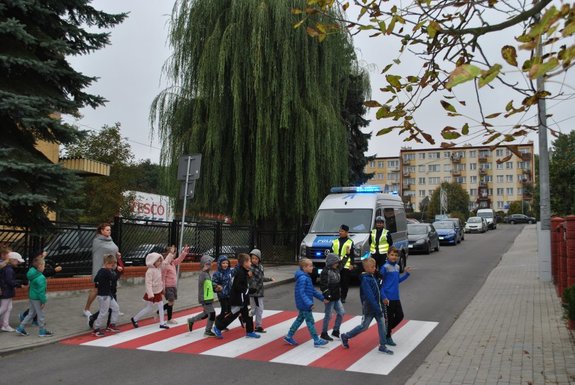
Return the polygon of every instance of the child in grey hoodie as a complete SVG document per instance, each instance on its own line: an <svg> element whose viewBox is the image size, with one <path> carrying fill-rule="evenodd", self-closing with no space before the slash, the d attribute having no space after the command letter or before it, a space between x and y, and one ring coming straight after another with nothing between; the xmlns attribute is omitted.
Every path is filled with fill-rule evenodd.
<svg viewBox="0 0 575 385"><path fill-rule="evenodd" d="M201 269L198 280L198 302L203 306L203 311L195 316L187 320L189 332L192 332L193 328L193 324L197 321L208 318L204 333L204 337L214 337L216 336L211 330L215 320L215 310L213 305L214 297L214 290L210 272L211 266L214 259L207 255L203 255L200 261Z"/></svg>

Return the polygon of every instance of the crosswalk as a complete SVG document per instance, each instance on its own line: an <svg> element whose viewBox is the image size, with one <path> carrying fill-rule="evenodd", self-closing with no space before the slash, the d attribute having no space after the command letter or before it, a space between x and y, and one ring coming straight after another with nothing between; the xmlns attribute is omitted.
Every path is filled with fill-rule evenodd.
<svg viewBox="0 0 575 385"><path fill-rule="evenodd" d="M314 348L313 343L304 323L294 336L299 345L294 347L287 344L282 339L297 316L297 312L291 311L265 310L263 323L266 330L259 339L245 338L245 331L237 320L232 323L222 339L208 338L203 336L206 320L196 322L191 333L187 329L186 319L201 312L201 307L175 313L175 320L179 323L168 330L159 329L157 323L152 320L142 320L139 328L134 329L129 325L122 325L120 333L98 338L89 333L62 341L63 344L108 348L116 348L204 355L243 359L355 372L387 375L409 355L429 334L437 326L437 322L405 320L393 330L393 337L398 346L392 347L395 355L384 355L378 351L377 327L374 321L368 330L350 340L350 349L343 349L338 338L321 348ZM361 316L345 315L341 328L342 332L349 331L361 322ZM323 313L314 313L316 330L321 330Z"/></svg>

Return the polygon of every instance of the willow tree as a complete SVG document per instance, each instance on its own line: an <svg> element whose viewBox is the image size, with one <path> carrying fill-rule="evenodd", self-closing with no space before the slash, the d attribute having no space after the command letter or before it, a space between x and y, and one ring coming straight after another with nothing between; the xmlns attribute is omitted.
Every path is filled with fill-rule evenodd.
<svg viewBox="0 0 575 385"><path fill-rule="evenodd" d="M195 209L229 213L239 220L292 220L303 214L311 213L331 186L346 183L348 176L348 152L346 127L341 116L351 72L358 72L353 49L349 39L344 33L338 32L322 43L308 38L305 29L293 29L295 18L291 11L295 6L304 6L305 0L248 0L242 1L178 0L173 9L169 39L173 52L164 69L171 85L156 97L149 117L163 145L162 162L173 167L182 154L201 153L203 157L201 174L193 203Z"/></svg>

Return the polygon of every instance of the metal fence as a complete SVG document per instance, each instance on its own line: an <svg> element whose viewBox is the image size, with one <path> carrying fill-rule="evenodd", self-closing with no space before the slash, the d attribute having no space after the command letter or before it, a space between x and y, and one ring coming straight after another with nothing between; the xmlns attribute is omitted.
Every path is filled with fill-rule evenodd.
<svg viewBox="0 0 575 385"><path fill-rule="evenodd" d="M257 227L240 225L230 225L217 222L185 222L182 243L191 247L186 259L188 261L199 261L201 255L207 254L215 258L222 254L235 259L239 253L246 253L256 247L261 249L265 263L277 264L293 263L301 238L298 231L258 231ZM63 275L87 275L91 273L91 249L97 226L93 224L75 224L55 222L52 230L48 236L34 236L27 230L0 225L0 244L6 244L30 261L39 251L44 250L48 253L46 259L49 264L63 266ZM181 231L181 221L168 222L147 220L134 220L123 218L115 218L112 228L112 237L118 246L127 265L144 265L146 255L152 252L163 252L167 246L178 245Z"/></svg>

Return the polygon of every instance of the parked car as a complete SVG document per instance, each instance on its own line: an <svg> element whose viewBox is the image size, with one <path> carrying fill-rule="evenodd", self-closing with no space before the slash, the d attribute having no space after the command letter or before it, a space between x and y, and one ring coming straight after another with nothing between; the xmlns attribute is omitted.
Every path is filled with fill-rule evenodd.
<svg viewBox="0 0 575 385"><path fill-rule="evenodd" d="M416 224L421 223L420 221L414 218L406 218L407 223L410 224Z"/></svg>
<svg viewBox="0 0 575 385"><path fill-rule="evenodd" d="M479 217L475 216L477 217L469 217L465 225L465 232L471 233L472 232L476 232L485 233L488 229L487 220L486 222L485 218Z"/></svg>
<svg viewBox="0 0 575 385"><path fill-rule="evenodd" d="M536 218L532 217L522 214L513 214L507 217L506 218L506 222L511 224L522 223L526 223L533 224L537 222Z"/></svg>
<svg viewBox="0 0 575 385"><path fill-rule="evenodd" d="M142 244L133 249L128 251L121 255L124 262L125 266L145 266L145 261L147 255L154 252L162 254L165 250L168 244Z"/></svg>
<svg viewBox="0 0 575 385"><path fill-rule="evenodd" d="M456 245L459 241L458 240L458 232L453 221L443 220L445 221L438 221L433 223L434 228L436 229L440 243L443 243Z"/></svg>
<svg viewBox="0 0 575 385"><path fill-rule="evenodd" d="M449 221L453 221L457 230L459 239L459 243L460 242L465 240L464 235L464 225L463 221L459 218L447 218L443 220Z"/></svg>
<svg viewBox="0 0 575 385"><path fill-rule="evenodd" d="M420 251L430 255L431 250L439 251L440 245L438 234L433 225L427 224L414 224L408 223L407 227L409 247L410 252Z"/></svg>

